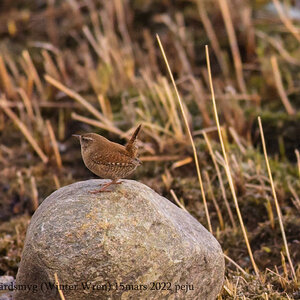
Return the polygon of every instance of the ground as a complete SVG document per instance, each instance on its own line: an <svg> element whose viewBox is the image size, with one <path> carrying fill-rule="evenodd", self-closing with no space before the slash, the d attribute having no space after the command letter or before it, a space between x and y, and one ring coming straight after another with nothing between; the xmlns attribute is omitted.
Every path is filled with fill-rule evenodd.
<svg viewBox="0 0 300 300"><path fill-rule="evenodd" d="M141 181L187 210L209 229L208 219L211 224L211 230L222 246L223 252L239 266L227 260L226 277L219 299L299 299L300 261L299 233L300 229L299 171L300 128L299 97L300 36L297 30L299 11L292 1L285 1L284 10L278 0L268 1L214 0L196 1L147 0L117 1L13 1L3 0L0 5L0 226L0 275L16 275L28 222L35 209L49 194L61 186L94 177L83 165L78 142L71 134L87 132L95 132L124 145L136 126L141 123L143 127L140 137L140 158L143 162L131 178ZM178 100L155 35L160 37L180 94L197 153L209 216L206 213L195 165L194 155L181 112ZM216 126L205 52L205 44L208 45L216 104L237 203L234 198L224 166L224 157ZM264 156L257 116L261 116L269 163L282 217L278 215ZM240 210L253 255L252 262L236 209ZM284 245L280 219L287 241ZM259 271L255 273L253 260ZM287 261L289 252L292 264Z"/></svg>

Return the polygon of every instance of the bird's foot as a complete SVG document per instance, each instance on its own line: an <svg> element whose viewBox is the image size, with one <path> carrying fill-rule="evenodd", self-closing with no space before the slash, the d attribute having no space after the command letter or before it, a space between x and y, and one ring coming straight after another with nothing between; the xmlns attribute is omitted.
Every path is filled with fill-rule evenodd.
<svg viewBox="0 0 300 300"><path fill-rule="evenodd" d="M100 193L103 192L112 192L112 190L107 190L107 188L111 185L116 184L120 184L123 182L121 181L112 181L110 182L105 184L98 190L93 191L89 191L89 193L94 194Z"/></svg>

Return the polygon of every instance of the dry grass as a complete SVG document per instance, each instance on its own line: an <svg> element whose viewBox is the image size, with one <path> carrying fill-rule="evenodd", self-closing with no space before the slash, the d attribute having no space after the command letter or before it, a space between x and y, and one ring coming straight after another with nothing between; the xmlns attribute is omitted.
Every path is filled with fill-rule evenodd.
<svg viewBox="0 0 300 300"><path fill-rule="evenodd" d="M213 106L215 118L218 130L219 138L225 163L224 164L225 171L229 184L230 188L234 201L235 206L240 224L243 234L248 251L251 261L252 265L257 276L259 276L259 271L255 262L252 251L249 241L244 223L239 206L234 185L230 167L225 148L222 133L220 127L218 114L216 104L214 93L214 89L213 87L211 70L209 54L207 45L205 49L206 51L207 66L208 72L209 80L212 97Z"/></svg>
<svg viewBox="0 0 300 300"><path fill-rule="evenodd" d="M258 119L260 131L262 141L263 149L267 167L268 174L270 179L271 186L276 208L277 213L280 226L280 228L283 240L286 253L290 266L292 272L292 276L295 282L297 282L297 279L293 264L291 259L284 228L282 219L282 215L280 207L278 201L276 193L272 175L269 162L266 148L264 135L262 126L261 119L259 116Z"/></svg>
<svg viewBox="0 0 300 300"><path fill-rule="evenodd" d="M173 85L176 93L177 98L184 121L190 142L192 146L194 157L197 174L198 179L202 197L203 202L209 230L212 234L212 229L208 210L207 205L203 184L200 167L198 159L197 151L195 145L191 132L186 114L183 103L179 94L173 75L171 70L163 47L160 40L159 36L157 34L157 39L162 53Z"/></svg>
<svg viewBox="0 0 300 300"><path fill-rule="evenodd" d="M181 1L175 4L163 1L73 1L46 2L40 8L32 1L26 3L5 1L0 11L0 99L0 220L12 219L6 226L11 225L10 241L0 229L0 251L5 254L0 259L0 272L15 275L25 230L23 225L15 225L13 217L34 211L42 200L55 189L75 181L92 176L82 167L77 144L70 138L73 133L95 131L121 143L128 138L136 124L143 124L140 147L141 159L144 163L134 177L146 183L192 214L210 230L221 243L226 261L226 278L219 299L296 299L300 276L299 229L300 158L297 137L299 131L298 76L300 66L297 21L289 19L278 0L268 2L274 4L274 14L270 13L267 7L236 0ZM256 119L259 114L263 119L265 140L260 141ZM210 65L208 53L203 47L208 42L212 51ZM156 44L155 35L158 31L160 38L160 47ZM192 161L196 166L196 174L192 166ZM270 151L267 157L265 147Z"/></svg>
<svg viewBox="0 0 300 300"><path fill-rule="evenodd" d="M289 100L284 89L284 88L279 70L279 69L276 57L272 55L271 60L271 64L273 69L275 80L276 86L281 99L284 106L288 114L293 115L296 113Z"/></svg>
<svg viewBox="0 0 300 300"><path fill-rule="evenodd" d="M60 285L57 273L54 273L55 283L57 287L61 286ZM65 300L64 294L63 293L61 289L59 288L58 288L58 292L61 300Z"/></svg>

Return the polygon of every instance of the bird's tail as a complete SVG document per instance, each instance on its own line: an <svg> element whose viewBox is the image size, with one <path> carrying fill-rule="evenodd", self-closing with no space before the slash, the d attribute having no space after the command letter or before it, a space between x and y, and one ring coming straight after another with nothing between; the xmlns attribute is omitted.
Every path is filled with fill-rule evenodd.
<svg viewBox="0 0 300 300"><path fill-rule="evenodd" d="M130 153L134 155L135 155L137 149L136 144L136 140L139 133L141 129L141 123L136 129L133 134L131 138L127 144L126 146L126 150Z"/></svg>
<svg viewBox="0 0 300 300"><path fill-rule="evenodd" d="M134 142L138 135L141 129L141 123L136 129L133 134L129 142Z"/></svg>

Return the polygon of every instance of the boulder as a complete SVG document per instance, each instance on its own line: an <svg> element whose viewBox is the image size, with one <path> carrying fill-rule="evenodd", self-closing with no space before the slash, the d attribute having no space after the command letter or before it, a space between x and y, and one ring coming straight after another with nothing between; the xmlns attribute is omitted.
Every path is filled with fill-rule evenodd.
<svg viewBox="0 0 300 300"><path fill-rule="evenodd" d="M33 215L28 230L16 281L15 300L49 300L60 299L58 292L60 289L68 300L121 299L215 299L222 286L224 275L224 257L219 243L195 218L143 184L130 180L123 180L123 184L111 186L112 192L93 194L88 192L96 189L108 180L89 180L72 184L59 189L46 198ZM59 285L55 285L54 274L58 275Z"/></svg>
<svg viewBox="0 0 300 300"><path fill-rule="evenodd" d="M5 275L6 276L0 276L0 300L11 300L13 296L13 292L15 283L15 281L14 277Z"/></svg>

